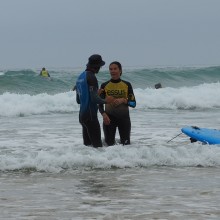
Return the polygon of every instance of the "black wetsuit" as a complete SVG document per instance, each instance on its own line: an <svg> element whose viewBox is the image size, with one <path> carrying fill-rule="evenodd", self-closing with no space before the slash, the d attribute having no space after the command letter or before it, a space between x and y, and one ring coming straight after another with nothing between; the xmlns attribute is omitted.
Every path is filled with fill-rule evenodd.
<svg viewBox="0 0 220 220"><path fill-rule="evenodd" d="M85 72L81 73L77 80L76 85L76 95L77 103L80 104L79 121L81 123L82 127L84 145L89 146L87 145L91 145L94 147L100 147L102 146L101 135L101 131L100 126L97 115L98 108L97 104L104 104L105 100L101 99L98 95L98 82L94 72L87 71L83 71Z"/></svg>
<svg viewBox="0 0 220 220"><path fill-rule="evenodd" d="M124 98L128 100L127 104L120 104L120 105L116 107L112 104L106 104L104 110L104 105L102 104L99 105L99 110L102 115L105 111L110 119L110 124L106 126L103 122L103 127L105 138L105 142L106 142L108 146L114 145L115 143L115 139L116 129L118 126L118 129L120 137L121 144L125 145L130 144L130 138L131 124L129 112L129 106L134 108L136 106L136 102L132 87L130 83L126 81L120 79L116 80L111 79L101 85L101 89L104 89L104 92L100 95L103 99L107 96L112 96L115 98Z"/></svg>

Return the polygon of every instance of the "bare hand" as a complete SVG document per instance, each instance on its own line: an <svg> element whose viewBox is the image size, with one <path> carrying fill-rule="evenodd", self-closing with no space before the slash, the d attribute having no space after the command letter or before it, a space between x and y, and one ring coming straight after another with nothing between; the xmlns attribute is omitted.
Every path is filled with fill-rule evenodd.
<svg viewBox="0 0 220 220"><path fill-rule="evenodd" d="M126 104L127 102L128 101L124 98L117 98L119 99L115 99L114 104L115 107L121 104Z"/></svg>
<svg viewBox="0 0 220 220"><path fill-rule="evenodd" d="M106 113L104 113L102 114L103 118L103 121L105 125L109 125L110 123L110 119Z"/></svg>
<svg viewBox="0 0 220 220"><path fill-rule="evenodd" d="M114 99L115 101L114 97L110 96L107 96L105 99L105 100L107 104L114 103Z"/></svg>
<svg viewBox="0 0 220 220"><path fill-rule="evenodd" d="M104 90L105 89L103 89L99 89L98 92L99 97L100 95Z"/></svg>

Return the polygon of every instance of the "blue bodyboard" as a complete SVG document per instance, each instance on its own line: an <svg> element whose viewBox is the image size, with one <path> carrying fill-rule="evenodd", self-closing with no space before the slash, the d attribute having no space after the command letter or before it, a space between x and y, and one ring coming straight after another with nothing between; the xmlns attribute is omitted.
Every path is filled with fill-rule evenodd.
<svg viewBox="0 0 220 220"><path fill-rule="evenodd" d="M198 127L194 126L190 126L188 127L183 127L181 130L182 132L191 138L197 141L202 141L200 142L212 145L210 144L220 144L220 130L215 129L203 128Z"/></svg>

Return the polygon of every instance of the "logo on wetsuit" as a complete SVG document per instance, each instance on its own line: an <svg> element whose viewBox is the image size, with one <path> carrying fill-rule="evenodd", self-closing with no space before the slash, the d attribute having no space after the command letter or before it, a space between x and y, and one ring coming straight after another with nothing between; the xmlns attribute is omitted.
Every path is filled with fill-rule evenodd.
<svg viewBox="0 0 220 220"><path fill-rule="evenodd" d="M110 96L122 97L126 97L126 92L123 90L107 90L107 95Z"/></svg>

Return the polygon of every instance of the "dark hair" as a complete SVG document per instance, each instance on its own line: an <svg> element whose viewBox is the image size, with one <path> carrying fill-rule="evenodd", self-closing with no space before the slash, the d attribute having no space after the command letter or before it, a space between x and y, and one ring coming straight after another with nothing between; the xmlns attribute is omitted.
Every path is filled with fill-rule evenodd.
<svg viewBox="0 0 220 220"><path fill-rule="evenodd" d="M110 63L109 66L109 67L113 64L117 65L119 69L121 72L120 76L121 74L122 76L122 67L121 63L117 61L114 61Z"/></svg>

